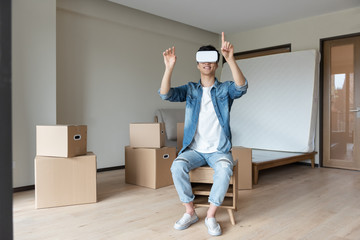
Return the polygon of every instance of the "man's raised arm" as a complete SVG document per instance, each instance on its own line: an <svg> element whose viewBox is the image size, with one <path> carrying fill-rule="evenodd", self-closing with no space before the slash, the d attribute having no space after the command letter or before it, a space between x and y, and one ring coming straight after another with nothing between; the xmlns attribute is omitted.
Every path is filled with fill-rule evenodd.
<svg viewBox="0 0 360 240"><path fill-rule="evenodd" d="M222 45L221 50L222 54L228 63L231 70L234 81L237 86L241 86L245 85L245 78L242 72L238 66L235 60L234 53L234 49L233 45L229 42L225 41L224 32L222 32Z"/></svg>

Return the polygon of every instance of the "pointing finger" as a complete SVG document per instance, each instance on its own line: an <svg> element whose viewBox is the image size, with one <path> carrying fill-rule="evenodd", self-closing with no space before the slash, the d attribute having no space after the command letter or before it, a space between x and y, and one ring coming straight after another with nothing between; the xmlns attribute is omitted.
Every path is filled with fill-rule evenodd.
<svg viewBox="0 0 360 240"><path fill-rule="evenodd" d="M225 39L224 32L222 32L222 43L224 43Z"/></svg>

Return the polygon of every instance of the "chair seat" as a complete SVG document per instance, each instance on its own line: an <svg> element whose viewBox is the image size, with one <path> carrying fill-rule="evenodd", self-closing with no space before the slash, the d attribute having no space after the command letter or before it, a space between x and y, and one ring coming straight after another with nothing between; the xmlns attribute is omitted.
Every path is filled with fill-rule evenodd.
<svg viewBox="0 0 360 240"><path fill-rule="evenodd" d="M214 169L213 170L210 166L206 165L207 166L204 166L191 170L189 174L190 176L190 182L199 183L213 183L213 179ZM237 177L233 175L230 180L230 184L232 184L234 182L234 178Z"/></svg>

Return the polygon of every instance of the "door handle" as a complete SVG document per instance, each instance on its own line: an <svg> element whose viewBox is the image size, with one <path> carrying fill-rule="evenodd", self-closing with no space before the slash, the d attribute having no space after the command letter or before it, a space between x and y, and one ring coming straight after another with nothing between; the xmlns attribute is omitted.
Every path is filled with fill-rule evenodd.
<svg viewBox="0 0 360 240"><path fill-rule="evenodd" d="M360 109L355 109L353 110L348 110L351 112L360 112Z"/></svg>

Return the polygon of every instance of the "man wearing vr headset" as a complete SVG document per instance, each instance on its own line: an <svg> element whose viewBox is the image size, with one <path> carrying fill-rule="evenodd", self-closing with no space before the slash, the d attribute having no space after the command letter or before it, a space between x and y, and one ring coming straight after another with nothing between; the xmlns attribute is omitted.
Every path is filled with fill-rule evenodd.
<svg viewBox="0 0 360 240"><path fill-rule="evenodd" d="M221 234L221 228L215 219L215 215L218 207L221 206L228 188L234 163L230 150L231 149L230 110L234 99L240 98L247 90L248 85L246 80L235 60L234 55L234 49L233 45L226 41L222 32L222 43L221 52L229 65L232 73L233 81L219 82L215 76L216 69L217 69L220 55L216 48L210 45L201 47L196 54L197 66L200 72L201 77L198 83L190 82L185 85L177 87L171 87L171 76L176 62L175 47L170 48L164 51L163 55L165 66L165 70L159 91L159 94L162 99L174 102L182 102L186 101L186 107L183 146L173 163L171 169L174 184L179 196L180 200L185 206L185 213L181 219L175 223L174 228L179 230L183 230L187 228L198 220L193 203L195 197L192 191L189 175L190 170L204 165L208 165L214 169L213 183L208 200L210 204L205 221L209 234L216 236Z"/></svg>

